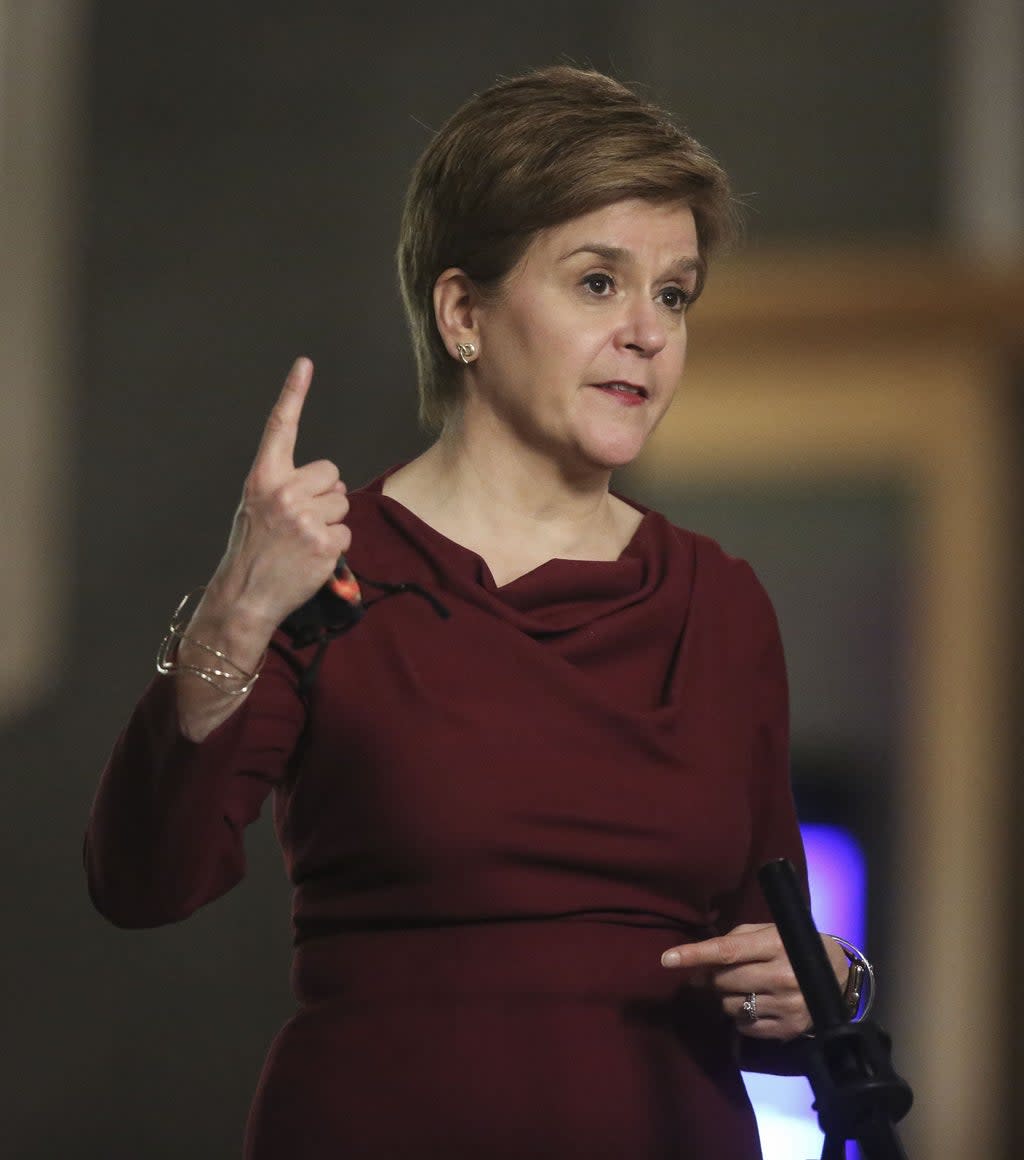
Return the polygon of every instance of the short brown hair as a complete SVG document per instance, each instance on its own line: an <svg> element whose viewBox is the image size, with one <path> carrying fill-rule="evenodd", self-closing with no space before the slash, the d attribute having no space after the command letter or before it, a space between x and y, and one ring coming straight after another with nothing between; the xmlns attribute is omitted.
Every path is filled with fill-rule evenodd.
<svg viewBox="0 0 1024 1160"><path fill-rule="evenodd" d="M397 254L400 283L417 362L421 420L430 427L441 427L458 397L459 375L434 322L433 288L444 269L459 267L481 288L495 288L519 260L537 232L630 197L656 202L685 202L693 212L701 256L706 264L711 251L734 234L736 217L727 177L717 161L663 110L602 73L558 65L500 81L465 103L441 128L415 166L405 203Z"/></svg>

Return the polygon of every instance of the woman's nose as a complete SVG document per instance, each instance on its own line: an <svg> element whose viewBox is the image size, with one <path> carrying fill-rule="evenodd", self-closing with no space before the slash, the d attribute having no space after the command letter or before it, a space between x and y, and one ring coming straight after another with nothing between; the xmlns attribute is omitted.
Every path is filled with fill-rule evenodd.
<svg viewBox="0 0 1024 1160"><path fill-rule="evenodd" d="M655 303L647 299L629 305L621 330L621 342L623 347L646 357L652 357L663 349L667 340L666 324Z"/></svg>

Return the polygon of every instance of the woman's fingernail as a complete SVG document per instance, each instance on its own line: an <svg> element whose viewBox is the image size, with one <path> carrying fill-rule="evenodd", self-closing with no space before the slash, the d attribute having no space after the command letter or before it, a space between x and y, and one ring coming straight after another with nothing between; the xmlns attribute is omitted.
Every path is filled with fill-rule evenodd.
<svg viewBox="0 0 1024 1160"><path fill-rule="evenodd" d="M678 967L681 963L681 954L676 950L669 950L664 953L661 958L662 965L666 967Z"/></svg>

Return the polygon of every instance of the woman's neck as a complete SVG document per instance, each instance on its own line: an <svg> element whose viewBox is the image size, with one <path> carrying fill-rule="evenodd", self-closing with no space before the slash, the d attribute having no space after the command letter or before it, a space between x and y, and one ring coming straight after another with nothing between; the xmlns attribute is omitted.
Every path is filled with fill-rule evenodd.
<svg viewBox="0 0 1024 1160"><path fill-rule="evenodd" d="M616 559L639 523L640 514L609 494L610 471L596 470L571 475L549 457L506 439L469 439L457 423L450 423L435 445L384 481L384 494L398 501L440 533L483 556L500 584L499 573L509 579L553 558Z"/></svg>

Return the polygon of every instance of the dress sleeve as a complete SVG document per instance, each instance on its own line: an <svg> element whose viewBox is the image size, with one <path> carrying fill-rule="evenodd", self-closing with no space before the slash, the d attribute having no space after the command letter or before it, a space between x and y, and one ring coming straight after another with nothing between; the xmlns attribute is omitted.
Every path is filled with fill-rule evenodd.
<svg viewBox="0 0 1024 1160"><path fill-rule="evenodd" d="M88 823L84 846L84 859L90 895L96 908L117 926L150 927L177 921L231 889L246 873L243 829L256 819L271 789L284 778L304 724L305 709L298 691L298 672L287 648L275 642L270 648L261 677L243 704L201 743L192 742L180 732L173 677L157 677L148 686L115 745L103 772Z"/></svg>
<svg viewBox="0 0 1024 1160"><path fill-rule="evenodd" d="M730 916L728 928L743 923L769 923L772 917L756 875L763 864L784 857L793 863L805 897L809 900L806 861L793 798L790 769L788 684L783 649L775 612L763 588L757 580L751 638L754 645L751 680L752 744L749 791L752 826L751 841L746 870Z"/></svg>
<svg viewBox="0 0 1024 1160"><path fill-rule="evenodd" d="M773 920L756 875L763 864L778 858L788 858L794 865L805 899L809 899L806 861L792 793L789 744L789 709L788 686L783 648L777 620L769 598L758 581L754 624L751 637L755 644L751 689L753 714L751 784L752 838L747 868L728 928L743 923L769 923ZM738 1036L739 1063L743 1070L781 1075L805 1075L809 1068L809 1054L806 1040L783 1042Z"/></svg>

